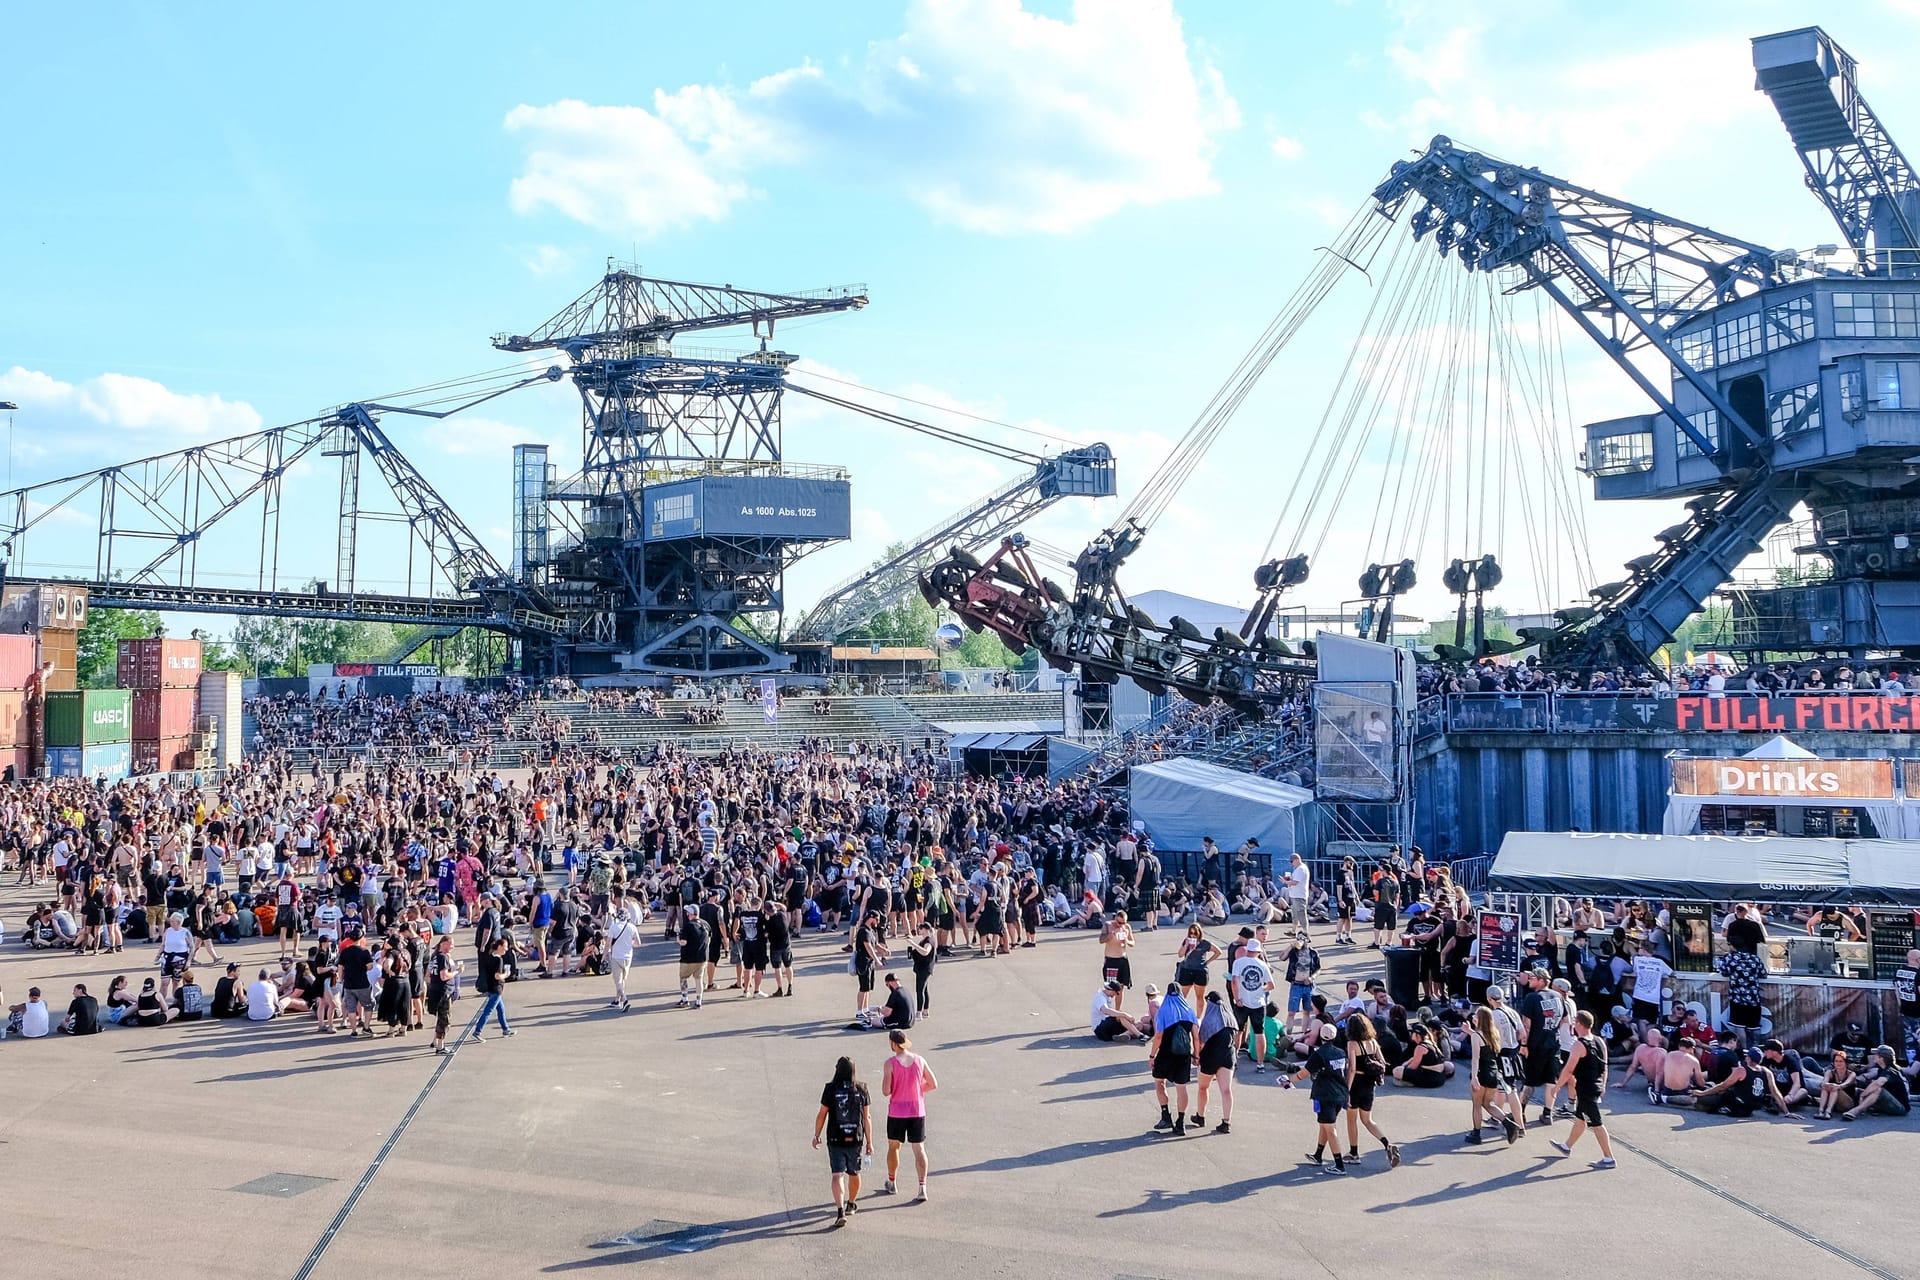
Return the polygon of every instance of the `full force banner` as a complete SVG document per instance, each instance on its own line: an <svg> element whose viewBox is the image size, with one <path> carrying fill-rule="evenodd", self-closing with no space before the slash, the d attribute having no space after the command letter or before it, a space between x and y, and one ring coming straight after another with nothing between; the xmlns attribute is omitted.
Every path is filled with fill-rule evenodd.
<svg viewBox="0 0 1920 1280"><path fill-rule="evenodd" d="M1559 728L1622 729L1660 729L1684 732L1791 733L1809 730L1865 732L1920 732L1920 696L1861 693L1777 696L1684 694L1661 698L1628 695L1557 697L1553 713Z"/></svg>

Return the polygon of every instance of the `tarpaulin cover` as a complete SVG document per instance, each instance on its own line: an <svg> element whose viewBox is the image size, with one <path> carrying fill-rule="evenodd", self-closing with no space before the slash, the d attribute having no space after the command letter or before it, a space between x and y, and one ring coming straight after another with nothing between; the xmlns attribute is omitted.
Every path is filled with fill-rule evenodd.
<svg viewBox="0 0 1920 1280"><path fill-rule="evenodd" d="M1854 840L1751 836L1512 832L1505 836L1489 877L1491 890L1541 895L1623 897L1704 901L1744 900L1764 903L1920 906L1920 841Z"/></svg>
<svg viewBox="0 0 1920 1280"><path fill-rule="evenodd" d="M1250 837L1259 839L1261 852L1281 861L1298 847L1306 856L1312 856L1315 813L1312 791L1187 758L1134 766L1130 771L1130 816L1152 835L1158 848L1171 851L1198 851L1203 837L1210 834L1223 849L1231 851Z"/></svg>

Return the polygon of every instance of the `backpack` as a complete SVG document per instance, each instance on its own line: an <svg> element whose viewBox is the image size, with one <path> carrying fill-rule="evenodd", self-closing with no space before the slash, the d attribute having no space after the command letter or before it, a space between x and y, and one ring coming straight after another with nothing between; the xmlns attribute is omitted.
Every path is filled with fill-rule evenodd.
<svg viewBox="0 0 1920 1280"><path fill-rule="evenodd" d="M1193 1047L1192 1037L1193 1027L1190 1022L1181 1021L1170 1027L1163 1038L1163 1052L1175 1058L1192 1056Z"/></svg>
<svg viewBox="0 0 1920 1280"><path fill-rule="evenodd" d="M1385 1077L1385 1064L1383 1056L1377 1046L1372 1046L1356 1055L1355 1070L1356 1079L1378 1085Z"/></svg>
<svg viewBox="0 0 1920 1280"><path fill-rule="evenodd" d="M861 1094L860 1090L850 1085L844 1085L835 1091L830 1108L831 1140L843 1145L851 1145L861 1138L864 1119Z"/></svg>

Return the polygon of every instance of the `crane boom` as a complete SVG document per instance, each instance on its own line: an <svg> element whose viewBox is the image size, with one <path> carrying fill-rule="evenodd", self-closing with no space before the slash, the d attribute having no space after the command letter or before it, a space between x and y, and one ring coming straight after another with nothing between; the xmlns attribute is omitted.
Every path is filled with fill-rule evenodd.
<svg viewBox="0 0 1920 1280"><path fill-rule="evenodd" d="M1772 101L1805 168L1807 185L1824 202L1869 275L1920 276L1920 179L1862 95L1857 85L1855 60L1818 26L1754 38L1751 45L1758 87Z"/></svg>
<svg viewBox="0 0 1920 1280"><path fill-rule="evenodd" d="M832 588L806 615L788 638L800 642L831 641L846 635L913 594L920 576L942 550L953 545L972 550L990 545L1066 496L1105 497L1116 492L1116 474L1111 450L1105 444L1096 444L1042 460L1027 474L978 498L890 558Z"/></svg>
<svg viewBox="0 0 1920 1280"><path fill-rule="evenodd" d="M770 337L775 321L864 308L868 300L864 284L782 293L740 289L736 287L649 278L611 265L603 280L529 335L495 335L493 346L512 353L556 348L577 355L591 348L614 348L649 342L663 342L683 333L751 325L760 336Z"/></svg>

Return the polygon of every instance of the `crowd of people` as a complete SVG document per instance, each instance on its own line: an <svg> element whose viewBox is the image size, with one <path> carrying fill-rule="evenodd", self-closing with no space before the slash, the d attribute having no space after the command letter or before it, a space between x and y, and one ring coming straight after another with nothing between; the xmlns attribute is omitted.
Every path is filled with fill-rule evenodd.
<svg viewBox="0 0 1920 1280"><path fill-rule="evenodd" d="M300 748L332 753L370 748L474 747L500 738L514 712L526 701L526 689L516 682L474 693L463 691L418 692L405 696L367 694L344 680L339 686L324 685L316 691L262 695L248 700L244 708L254 724L248 753L256 756Z"/></svg>

